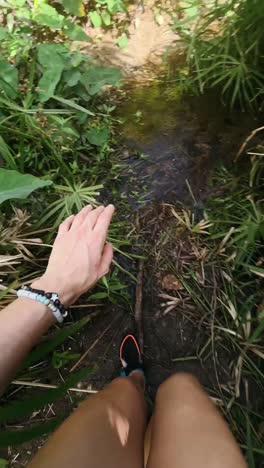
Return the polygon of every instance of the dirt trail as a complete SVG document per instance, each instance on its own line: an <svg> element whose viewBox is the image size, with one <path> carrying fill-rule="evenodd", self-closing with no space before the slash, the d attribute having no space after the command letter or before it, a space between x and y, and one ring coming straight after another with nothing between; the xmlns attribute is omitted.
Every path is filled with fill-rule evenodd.
<svg viewBox="0 0 264 468"><path fill-rule="evenodd" d="M175 43L179 37L172 29L170 24L171 22L169 15L163 13L162 18L162 24L158 24L156 20L152 4L154 2L149 2L147 6L143 9L139 7L130 11L130 15L134 18L127 30L128 40L128 44L123 50L115 43L119 33L115 30L105 31L93 28L88 24L86 28L87 34L94 39L93 43L85 45L85 51L101 63L114 65L122 69L125 75L129 76L133 75L136 79L145 74L145 70L155 66L162 64L163 56L167 49Z"/></svg>

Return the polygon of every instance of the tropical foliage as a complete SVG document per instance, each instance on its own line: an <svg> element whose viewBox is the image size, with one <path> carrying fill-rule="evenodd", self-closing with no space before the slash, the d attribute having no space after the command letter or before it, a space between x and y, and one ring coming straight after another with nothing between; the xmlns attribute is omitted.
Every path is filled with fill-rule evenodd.
<svg viewBox="0 0 264 468"><path fill-rule="evenodd" d="M227 0L223 2L218 0L212 0L208 2L202 2L194 0L180 2L180 9L183 13L183 18L174 17L174 26L178 31L187 47L187 58L188 72L187 79L190 87L203 93L209 88L215 88L220 90L227 105L232 107L237 103L243 108L250 108L256 111L262 104L263 98L264 75L263 70L264 34L262 25L264 18L264 3L260 0Z"/></svg>

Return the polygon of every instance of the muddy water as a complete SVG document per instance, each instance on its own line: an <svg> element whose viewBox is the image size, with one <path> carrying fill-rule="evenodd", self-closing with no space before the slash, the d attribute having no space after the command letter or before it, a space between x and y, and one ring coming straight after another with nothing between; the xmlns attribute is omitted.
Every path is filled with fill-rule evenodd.
<svg viewBox="0 0 264 468"><path fill-rule="evenodd" d="M126 148L123 153L123 182L121 191L133 207L139 207L153 201L174 202L178 201L185 202L190 199L190 192L188 188L188 182L198 202L203 202L213 189L209 187L210 174L215 166L221 164L231 164L234 156L241 143L252 129L256 127L256 123L250 115L235 112L231 113L222 105L217 96L189 97L184 96L179 86L173 82L157 81L147 86L136 85L128 90L124 105L119 110L119 116L123 121L121 128L124 143Z"/></svg>

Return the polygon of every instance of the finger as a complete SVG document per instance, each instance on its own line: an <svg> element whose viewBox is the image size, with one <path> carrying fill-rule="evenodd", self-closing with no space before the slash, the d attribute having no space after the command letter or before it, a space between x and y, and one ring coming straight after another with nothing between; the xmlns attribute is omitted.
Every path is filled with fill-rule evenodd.
<svg viewBox="0 0 264 468"><path fill-rule="evenodd" d="M72 215L70 216L64 220L64 221L59 227L58 231L57 238L64 234L64 233L68 232L72 225L73 221L75 217L76 216Z"/></svg>
<svg viewBox="0 0 264 468"><path fill-rule="evenodd" d="M99 216L104 212L105 208L104 206L101 206L91 211L86 217L84 224L89 230L92 230L94 227L96 223Z"/></svg>
<svg viewBox="0 0 264 468"><path fill-rule="evenodd" d="M105 209L100 215L97 220L97 222L94 228L94 232L98 235L98 239L102 245L103 246L106 240L106 236L107 236L109 226L114 213L115 209L113 205L108 205Z"/></svg>
<svg viewBox="0 0 264 468"><path fill-rule="evenodd" d="M75 217L72 224L71 229L75 229L80 227L80 225L85 221L87 214L93 210L91 209L93 209L91 205L88 205L83 208L82 209Z"/></svg>
<svg viewBox="0 0 264 468"><path fill-rule="evenodd" d="M104 248L101 260L100 266L98 272L100 278L106 275L109 271L113 258L113 248L111 244L109 243L107 243Z"/></svg>

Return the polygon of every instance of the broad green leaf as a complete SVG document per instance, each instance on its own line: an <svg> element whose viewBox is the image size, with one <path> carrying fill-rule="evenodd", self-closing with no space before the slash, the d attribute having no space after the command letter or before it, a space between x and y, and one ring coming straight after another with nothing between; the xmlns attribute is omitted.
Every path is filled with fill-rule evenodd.
<svg viewBox="0 0 264 468"><path fill-rule="evenodd" d="M80 80L82 75L81 74L79 71L79 70L72 69L67 71L63 73L63 79L67 84L67 86L72 87L77 85Z"/></svg>
<svg viewBox="0 0 264 468"><path fill-rule="evenodd" d="M59 61L59 64L64 66L66 62L70 55L68 49L61 44L40 44L38 47L38 60L39 62L42 66L47 68L56 65Z"/></svg>
<svg viewBox="0 0 264 468"><path fill-rule="evenodd" d="M121 71L117 68L113 67L101 67L97 66L99 67L94 67L89 70L83 74L81 81L86 88L90 95L95 95L100 91L103 86L108 85L118 85L122 77Z"/></svg>
<svg viewBox="0 0 264 468"><path fill-rule="evenodd" d="M108 298L108 294L105 292L99 292L95 293L89 296L89 299L92 300L96 300L101 299Z"/></svg>
<svg viewBox="0 0 264 468"><path fill-rule="evenodd" d="M2 90L8 97L13 99L17 97L18 85L18 73L16 68L7 61L8 60L2 59L4 60L0 60L0 91Z"/></svg>
<svg viewBox="0 0 264 468"><path fill-rule="evenodd" d="M10 0L8 1L9 5L12 5L12 7L17 8L24 6L26 2L26 0Z"/></svg>
<svg viewBox="0 0 264 468"><path fill-rule="evenodd" d="M24 6L26 7L21 7L16 9L16 18L22 19L25 23L25 20L31 20L31 11L28 7ZM30 27L28 26L29 31L28 32L30 31ZM28 42L28 38L27 36L27 40Z"/></svg>
<svg viewBox="0 0 264 468"><path fill-rule="evenodd" d="M88 141L92 144L98 146L102 146L108 140L109 136L109 130L105 127L100 129L98 128L93 128L89 129L86 133Z"/></svg>
<svg viewBox="0 0 264 468"><path fill-rule="evenodd" d="M64 18L64 16L59 14L54 7L51 6L45 3L42 2L38 4L37 8L33 10L32 19L38 24L42 26L46 26L52 29L58 30L62 29Z"/></svg>
<svg viewBox="0 0 264 468"><path fill-rule="evenodd" d="M63 45L59 44L41 44L38 48L38 60L40 64L43 68L43 74L38 84L38 91L40 98L40 102L45 102L50 99L53 95L55 91L57 85L60 80L62 73L66 63L69 58L69 52Z"/></svg>
<svg viewBox="0 0 264 468"><path fill-rule="evenodd" d="M58 65L44 71L43 75L38 84L38 88L37 88L40 99L40 102L45 102L50 99L53 95L57 85L60 80L64 66Z"/></svg>
<svg viewBox="0 0 264 468"><path fill-rule="evenodd" d="M24 199L35 190L52 184L52 181L46 180L42 180L38 178L28 174L22 174L16 171L0 168L0 204L7 200L12 199Z"/></svg>
<svg viewBox="0 0 264 468"><path fill-rule="evenodd" d="M81 17L85 15L85 11L84 6L82 0L62 0L62 2L61 2L63 6L67 12L76 16Z"/></svg>
<svg viewBox="0 0 264 468"><path fill-rule="evenodd" d="M104 10L101 15L102 20L105 25L107 26L111 25L112 21L111 22L111 17L108 11L106 10Z"/></svg>
<svg viewBox="0 0 264 468"><path fill-rule="evenodd" d="M89 13L89 16L94 27L97 28L101 27L102 23L102 21L101 17L98 13L97 11L93 11Z"/></svg>
<svg viewBox="0 0 264 468"><path fill-rule="evenodd" d="M41 344L34 349L27 357L21 366L20 371L31 366L37 362L44 358L56 348L64 342L68 337L73 335L76 333L92 319L90 317L86 317L74 323L70 326L66 328L60 330L49 340Z"/></svg>
<svg viewBox="0 0 264 468"><path fill-rule="evenodd" d="M128 43L128 38L126 34L124 33L117 39L117 43L120 48L124 48L127 47Z"/></svg>
<svg viewBox="0 0 264 468"><path fill-rule="evenodd" d="M108 9L109 10L111 14L115 14L119 12L124 12L125 10L125 5L123 1L121 0L106 0L107 5Z"/></svg>
<svg viewBox="0 0 264 468"><path fill-rule="evenodd" d="M9 34L7 29L5 27L1 26L0 27L0 39L1 41L7 38Z"/></svg>
<svg viewBox="0 0 264 468"><path fill-rule="evenodd" d="M26 430L12 431L2 431L0 434L0 447L16 446L31 440L38 437L48 434L54 431L63 420L63 418L51 418L48 422L35 426L30 429Z"/></svg>
<svg viewBox="0 0 264 468"><path fill-rule="evenodd" d="M80 25L72 23L71 21L65 19L64 24L63 31L71 40L78 41L91 41L91 40L84 30Z"/></svg>
<svg viewBox="0 0 264 468"><path fill-rule="evenodd" d="M40 409L47 404L53 403L62 397L66 393L69 388L73 387L80 381L87 377L91 373L91 369L86 368L73 374L59 387L54 389L50 389L36 395L32 395L26 398L18 400L6 405L2 405L0 409L0 421L5 422L15 420L19 418L23 418L27 416Z"/></svg>

